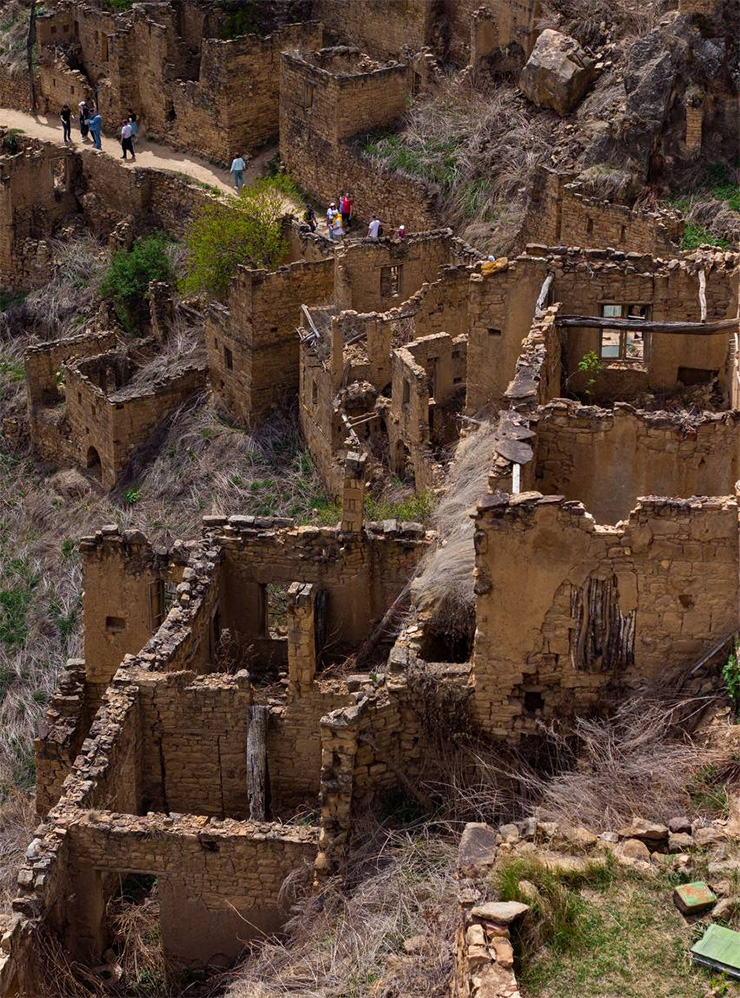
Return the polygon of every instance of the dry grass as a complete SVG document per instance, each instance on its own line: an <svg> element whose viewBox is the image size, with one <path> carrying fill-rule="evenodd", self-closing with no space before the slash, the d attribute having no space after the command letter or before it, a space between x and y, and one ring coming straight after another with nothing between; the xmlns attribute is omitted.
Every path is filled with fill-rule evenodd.
<svg viewBox="0 0 740 998"><path fill-rule="evenodd" d="M28 9L15 0L4 4L0 16L0 67L12 77L19 76L26 71L27 66L26 57L26 45L28 30Z"/></svg>
<svg viewBox="0 0 740 998"><path fill-rule="evenodd" d="M383 833L381 829L353 855L347 869L353 878L346 888L331 880L318 895L305 897L296 907L284 942L269 940L236 973L226 998L366 998L371 994L387 998L441 998L448 995L452 963L452 946L456 915L455 847L450 843L421 833L415 836ZM419 952L405 953L403 942L419 936Z"/></svg>
<svg viewBox="0 0 740 998"><path fill-rule="evenodd" d="M469 514L487 490L488 475L492 458L495 423L489 420L460 440L450 467L445 491L436 505L430 522L440 539L421 562L411 586L412 598L421 611L434 608L435 613L443 615L448 627L458 622L467 628L474 605L473 579L474 557L473 539L474 524Z"/></svg>
<svg viewBox="0 0 740 998"><path fill-rule="evenodd" d="M381 164L425 182L439 193L442 214L446 222L455 227L463 238L474 239L478 249L499 254L507 253L514 244L524 218L529 194L538 167L550 158L553 117L529 104L511 85L502 84L482 91L467 80L449 78L414 104L400 133L368 144L366 151Z"/></svg>
<svg viewBox="0 0 740 998"><path fill-rule="evenodd" d="M646 0L642 2L635 0L544 0L538 25L540 30L550 27L577 38L584 45L594 45L609 40L633 39L645 35L655 27L665 8L664 0Z"/></svg>

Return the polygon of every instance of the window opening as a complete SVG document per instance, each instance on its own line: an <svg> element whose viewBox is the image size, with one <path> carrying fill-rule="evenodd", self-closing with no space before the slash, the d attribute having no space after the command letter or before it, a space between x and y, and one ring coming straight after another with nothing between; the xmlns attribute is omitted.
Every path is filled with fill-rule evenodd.
<svg viewBox="0 0 740 998"><path fill-rule="evenodd" d="M603 328L599 332L599 358L606 360L616 360L628 362L642 362L647 360L649 351L649 335L642 330L614 329ZM601 317L605 318L649 320L650 316L650 305L609 303L601 305Z"/></svg>
<svg viewBox="0 0 740 998"><path fill-rule="evenodd" d="M149 585L150 626L152 631L156 631L160 627L176 600L176 593L177 585L173 580L155 579Z"/></svg>
<svg viewBox="0 0 740 998"><path fill-rule="evenodd" d="M233 370L233 353L228 347L224 346L224 361L225 365L228 370Z"/></svg>
<svg viewBox="0 0 740 998"><path fill-rule="evenodd" d="M381 267L381 296L385 298L399 297L401 292L401 279L402 265Z"/></svg>
<svg viewBox="0 0 740 998"><path fill-rule="evenodd" d="M125 618L113 616L106 616L106 620L105 625L107 633L114 634L119 633L125 630L126 624Z"/></svg>
<svg viewBox="0 0 740 998"><path fill-rule="evenodd" d="M289 583L269 583L262 585L263 617L263 632L265 637L274 640L287 639L288 609L288 597Z"/></svg>
<svg viewBox="0 0 740 998"><path fill-rule="evenodd" d="M314 104L315 90L315 85L306 81L304 84L304 110L308 111L312 110Z"/></svg>

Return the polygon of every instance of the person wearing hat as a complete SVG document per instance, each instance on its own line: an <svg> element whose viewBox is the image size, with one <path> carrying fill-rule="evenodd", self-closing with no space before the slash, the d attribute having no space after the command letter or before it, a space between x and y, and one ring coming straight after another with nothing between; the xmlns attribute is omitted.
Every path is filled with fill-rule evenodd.
<svg viewBox="0 0 740 998"><path fill-rule="evenodd" d="M331 233L333 225L334 219L338 213L336 204L333 200L329 206L326 213L327 223L328 228Z"/></svg>
<svg viewBox="0 0 740 998"><path fill-rule="evenodd" d="M400 225L397 234L398 238L402 240L405 239L406 235L405 227L404 225Z"/></svg>

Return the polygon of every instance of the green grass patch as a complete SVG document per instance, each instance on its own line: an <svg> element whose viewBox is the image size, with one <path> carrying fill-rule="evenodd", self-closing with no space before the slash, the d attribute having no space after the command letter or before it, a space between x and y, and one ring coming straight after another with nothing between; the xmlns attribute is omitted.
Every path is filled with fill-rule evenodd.
<svg viewBox="0 0 740 998"><path fill-rule="evenodd" d="M708 817L725 818L729 816L730 805L729 796L718 767L713 764L707 764L696 772L687 785L686 790L690 797L693 810L701 813Z"/></svg>
<svg viewBox="0 0 740 998"><path fill-rule="evenodd" d="M27 558L20 559L11 559L5 566L5 577L3 587L0 591L0 642L9 648L20 648L25 642L28 634L26 619L34 592L41 578L31 568Z"/></svg>
<svg viewBox="0 0 740 998"><path fill-rule="evenodd" d="M722 249L729 249L729 241L715 236L705 228L694 223L687 222L684 229L681 244L681 249L686 250L696 249L705 244L718 247Z"/></svg>
<svg viewBox="0 0 740 998"><path fill-rule="evenodd" d="M24 378L24 366L22 362L18 361L10 361L0 360L0 376L6 376L10 381L21 382Z"/></svg>
<svg viewBox="0 0 740 998"><path fill-rule="evenodd" d="M534 860L516 860L502 868L497 879L499 895L506 900L523 900L531 905L531 910L514 931L514 942L521 959L516 973L525 998L561 998L566 995L596 998L705 998L710 975L690 965L686 954L698 932L681 917L672 902L672 885L665 876L647 877L616 870L611 861L599 867L591 863L582 871L557 872ZM524 878L537 889L534 899L518 886Z"/></svg>
<svg viewBox="0 0 740 998"><path fill-rule="evenodd" d="M365 153L381 160L387 168L430 183L439 184L444 192L449 192L459 174L457 150L461 142L455 138L443 140L431 138L419 139L412 144L407 143L400 135L391 135L367 142L363 149Z"/></svg>
<svg viewBox="0 0 740 998"><path fill-rule="evenodd" d="M365 502L365 513L368 519L375 520L396 519L402 521L426 523L430 520L434 505L434 496L432 490L427 490L399 499L381 497L377 499L367 495Z"/></svg>

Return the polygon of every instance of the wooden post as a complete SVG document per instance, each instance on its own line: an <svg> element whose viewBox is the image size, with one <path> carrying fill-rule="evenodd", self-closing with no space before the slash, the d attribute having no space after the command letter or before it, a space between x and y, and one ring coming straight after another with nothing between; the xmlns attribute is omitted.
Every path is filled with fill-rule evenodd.
<svg viewBox="0 0 740 998"><path fill-rule="evenodd" d="M266 821L266 786L267 764L266 736L267 732L268 707L264 705L252 705L247 708L248 729L247 734L247 786L250 821Z"/></svg>

